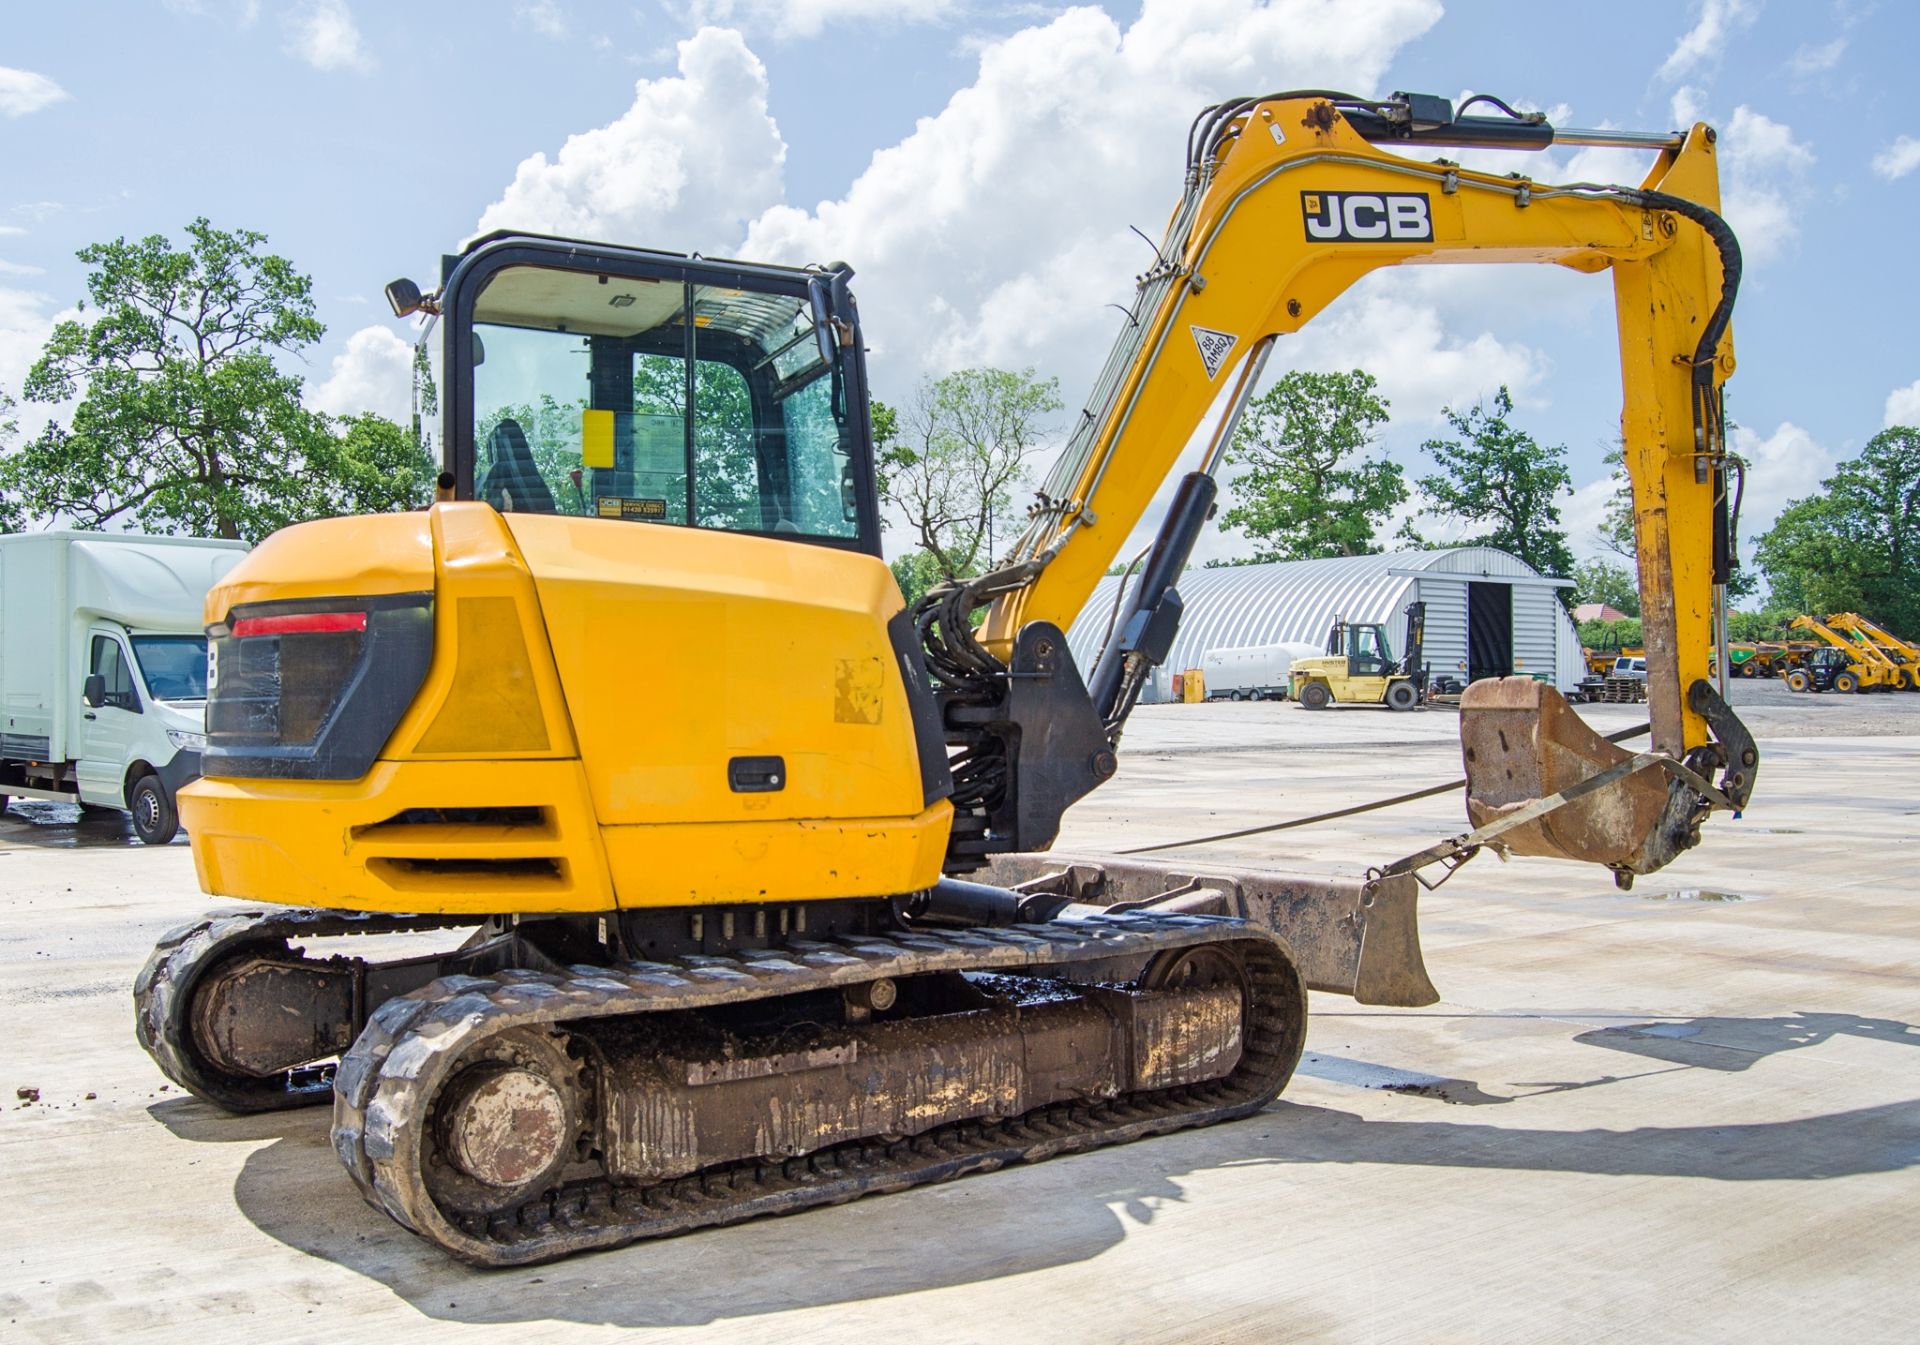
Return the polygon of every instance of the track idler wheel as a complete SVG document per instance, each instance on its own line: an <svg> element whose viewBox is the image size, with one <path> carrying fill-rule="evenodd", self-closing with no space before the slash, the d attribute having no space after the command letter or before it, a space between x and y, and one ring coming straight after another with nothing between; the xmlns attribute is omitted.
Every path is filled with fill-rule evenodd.
<svg viewBox="0 0 1920 1345"><path fill-rule="evenodd" d="M576 1157L588 1122L582 1065L570 1056L562 1039L544 1031L524 1029L505 1032L482 1043L468 1060L462 1061L431 1103L430 1142L426 1171L428 1188L441 1207L462 1214L486 1215L517 1208L552 1188Z"/></svg>

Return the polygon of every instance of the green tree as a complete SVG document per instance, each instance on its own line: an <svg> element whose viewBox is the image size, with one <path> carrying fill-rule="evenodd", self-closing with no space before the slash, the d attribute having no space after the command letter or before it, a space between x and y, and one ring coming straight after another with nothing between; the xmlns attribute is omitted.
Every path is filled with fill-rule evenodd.
<svg viewBox="0 0 1920 1345"><path fill-rule="evenodd" d="M930 589L950 576L943 574L936 559L928 551L916 549L901 556L890 563L890 568L907 604L910 608Z"/></svg>
<svg viewBox="0 0 1920 1345"><path fill-rule="evenodd" d="M0 455L4 455L10 448L17 434L17 422L9 415L15 408L15 403L4 390L0 390ZM0 533L17 531L22 525L17 503L8 496L0 495Z"/></svg>
<svg viewBox="0 0 1920 1345"><path fill-rule="evenodd" d="M1443 412L1457 439L1429 439L1423 446L1442 471L1422 478L1419 484L1431 502L1428 512L1482 528L1468 544L1489 546L1515 555L1545 575L1568 576L1576 566L1560 522L1559 499L1572 493L1564 446L1544 446L1509 421L1514 407L1507 387L1499 388L1490 413L1483 403L1462 414L1450 407Z"/></svg>
<svg viewBox="0 0 1920 1345"><path fill-rule="evenodd" d="M1841 464L1822 485L1822 493L1791 503L1758 542L1757 559L1777 603L1816 613L1858 609L1901 632L1920 629L1920 429L1896 425L1874 436L1857 457Z"/></svg>
<svg viewBox="0 0 1920 1345"><path fill-rule="evenodd" d="M908 406L898 409L879 403L873 412L880 500L903 516L919 551L925 553L940 579L972 576L991 564L993 550L1017 522L1012 492L1025 478L1025 463L1047 434L1046 418L1062 408L1057 378L1038 379L1031 368L1019 372L988 368L961 370L921 384Z"/></svg>
<svg viewBox="0 0 1920 1345"><path fill-rule="evenodd" d="M1613 622L1593 621L1581 622L1578 628L1578 636L1583 646L1598 650L1640 646L1643 636L1642 622L1635 617L1626 620Z"/></svg>
<svg viewBox="0 0 1920 1345"><path fill-rule="evenodd" d="M338 433L316 449L313 460L314 491L308 502L315 517L406 510L425 506L432 498L439 467L409 429L370 411L346 417L331 424Z"/></svg>
<svg viewBox="0 0 1920 1345"><path fill-rule="evenodd" d="M1226 453L1226 460L1244 469L1230 484L1234 502L1221 517L1224 526L1242 530L1259 545L1252 563L1377 553L1376 531L1408 494L1401 467L1382 456L1372 456L1376 427L1388 421L1388 402L1378 394L1376 379L1361 370L1330 373L1290 371L1248 404Z"/></svg>
<svg viewBox="0 0 1920 1345"><path fill-rule="evenodd" d="M1632 563L1636 561L1635 530L1631 483L1624 464L1624 446L1617 438L1603 455L1602 461L1608 467L1612 489L1605 506L1601 523L1596 532L1596 538L1604 547Z"/></svg>
<svg viewBox="0 0 1920 1345"><path fill-rule="evenodd" d="M1624 568L1605 561L1595 560L1575 565L1571 577L1576 581L1568 599L1573 606L1591 603L1603 603L1631 617L1640 617L1640 600L1637 580L1634 574Z"/></svg>
<svg viewBox="0 0 1920 1345"><path fill-rule="evenodd" d="M1768 641L1780 641L1798 637L1789 633L1788 624L1799 609L1782 605L1776 601L1757 611L1730 611L1728 615L1728 632L1731 640L1743 642Z"/></svg>
<svg viewBox="0 0 1920 1345"><path fill-rule="evenodd" d="M69 424L54 423L0 464L0 497L19 518L60 519L91 528L132 523L146 530L256 539L291 522L337 512L362 512L418 502L409 482L378 479L393 463L390 436L365 418L351 419L341 440L328 419L301 404L302 380L279 370L276 356L297 354L322 336L307 278L284 258L264 251L264 234L218 230L202 218L189 225L184 248L159 235L92 245L76 254L91 269L78 316L58 323L23 385L27 400L48 404L76 401Z"/></svg>

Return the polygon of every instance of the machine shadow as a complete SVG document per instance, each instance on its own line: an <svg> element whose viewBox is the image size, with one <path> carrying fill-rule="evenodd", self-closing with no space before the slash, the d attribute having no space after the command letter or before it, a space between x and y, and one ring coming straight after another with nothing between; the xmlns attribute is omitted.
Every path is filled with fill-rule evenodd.
<svg viewBox="0 0 1920 1345"><path fill-rule="evenodd" d="M1868 1018L1846 1013L1798 1012L1774 1018L1701 1018L1680 1022L1653 1022L1622 1025L1580 1033L1574 1040L1663 1062L1726 1072L1741 1072L1768 1056L1821 1044L1837 1036L1920 1046L1920 1028L1895 1020Z"/></svg>
<svg viewBox="0 0 1920 1345"><path fill-rule="evenodd" d="M909 1192L597 1253L532 1268L477 1272L451 1260L361 1202L336 1166L325 1108L234 1119L192 1099L175 1099L149 1109L179 1137L196 1142L273 1141L248 1156L235 1183L235 1200L254 1225L281 1242L379 1281L431 1318L480 1323L571 1322L625 1326L689 1326L963 1285L1084 1261L1118 1244L1164 1202L1185 1200L1183 1176L1243 1165L1368 1164L1694 1178L1716 1181L1816 1181L1920 1167L1920 1099L1780 1122L1566 1131L1448 1121L1386 1121L1282 1100L1248 1120ZM1783 1019L1700 1021L1759 1040L1773 1034L1785 1050L1801 1044L1805 1021L1839 1016L1806 1015ZM1915 1030L1896 1023L1899 1040L1910 1040Z"/></svg>

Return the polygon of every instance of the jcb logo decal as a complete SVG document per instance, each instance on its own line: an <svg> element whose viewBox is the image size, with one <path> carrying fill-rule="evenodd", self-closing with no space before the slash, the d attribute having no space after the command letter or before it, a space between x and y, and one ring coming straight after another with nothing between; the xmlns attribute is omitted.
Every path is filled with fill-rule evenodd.
<svg viewBox="0 0 1920 1345"><path fill-rule="evenodd" d="M1321 242L1432 241L1433 231L1429 195L1421 193L1302 192L1302 200L1306 239Z"/></svg>

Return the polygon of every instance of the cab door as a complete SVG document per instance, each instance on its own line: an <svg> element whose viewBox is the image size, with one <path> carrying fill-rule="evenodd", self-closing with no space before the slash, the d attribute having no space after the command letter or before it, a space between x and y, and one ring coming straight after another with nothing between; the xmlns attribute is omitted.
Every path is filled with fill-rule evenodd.
<svg viewBox="0 0 1920 1345"><path fill-rule="evenodd" d="M1348 627L1348 676L1350 688L1347 699L1373 701L1381 699L1385 694L1386 680L1394 665L1388 656L1383 629L1376 625L1353 625Z"/></svg>
<svg viewBox="0 0 1920 1345"><path fill-rule="evenodd" d="M99 676L97 701L80 706L80 752L75 774L82 800L88 803L124 807L124 776L142 735L144 710L130 655L121 633L96 627L89 635L82 685L74 690L83 696L88 679Z"/></svg>

